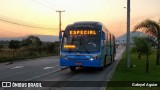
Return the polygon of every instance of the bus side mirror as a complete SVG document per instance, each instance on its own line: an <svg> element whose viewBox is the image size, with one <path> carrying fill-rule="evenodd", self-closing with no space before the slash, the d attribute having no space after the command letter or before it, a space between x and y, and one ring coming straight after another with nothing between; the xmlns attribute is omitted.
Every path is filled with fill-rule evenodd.
<svg viewBox="0 0 160 90"><path fill-rule="evenodd" d="M105 40L105 34L106 33L102 32L102 40Z"/></svg>
<svg viewBox="0 0 160 90"><path fill-rule="evenodd" d="M64 32L65 31L60 31L59 34L59 39L62 39Z"/></svg>

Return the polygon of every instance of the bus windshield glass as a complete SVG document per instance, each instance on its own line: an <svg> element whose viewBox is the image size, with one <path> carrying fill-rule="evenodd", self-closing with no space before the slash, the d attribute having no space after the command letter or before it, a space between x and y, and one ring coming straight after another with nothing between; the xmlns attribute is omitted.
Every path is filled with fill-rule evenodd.
<svg viewBox="0 0 160 90"><path fill-rule="evenodd" d="M65 31L62 42L62 47L61 47L63 51L75 52L80 51L85 51L89 53L91 51L98 51L100 48L100 30L88 29L89 30L85 29L84 30L82 29L75 29L71 30L65 30Z"/></svg>

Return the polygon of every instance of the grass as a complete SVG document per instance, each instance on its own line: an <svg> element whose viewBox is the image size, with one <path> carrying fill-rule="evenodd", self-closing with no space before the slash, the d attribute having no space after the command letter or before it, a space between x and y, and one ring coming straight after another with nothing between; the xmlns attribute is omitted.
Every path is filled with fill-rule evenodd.
<svg viewBox="0 0 160 90"><path fill-rule="evenodd" d="M137 54L136 54L132 52L131 55L131 63L132 65L136 65L136 66L129 69L126 69L126 62L125 60L126 56L124 55L126 55L124 52L122 59L119 63L112 77L111 81L149 81L147 82L152 81L160 81L160 65L156 65L156 54L154 51L149 57L149 73L146 73L145 70L146 61L145 63L146 58L144 55L139 61ZM150 87L152 88L146 87L107 87L107 90L160 90L160 88L156 87Z"/></svg>

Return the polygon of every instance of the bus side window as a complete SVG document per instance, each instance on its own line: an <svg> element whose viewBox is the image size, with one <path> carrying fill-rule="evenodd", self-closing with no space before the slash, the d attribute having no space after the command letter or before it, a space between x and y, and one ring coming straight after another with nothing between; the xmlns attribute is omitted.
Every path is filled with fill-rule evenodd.
<svg viewBox="0 0 160 90"><path fill-rule="evenodd" d="M102 30L102 40L105 40L105 34Z"/></svg>
<svg viewBox="0 0 160 90"><path fill-rule="evenodd" d="M110 33L108 31L108 35L107 33L108 37L107 40L108 38L107 42L107 46L110 47L110 42L111 44L110 39Z"/></svg>
<svg viewBox="0 0 160 90"><path fill-rule="evenodd" d="M102 40L101 38L102 42L102 46L105 46L105 42L104 38L105 40L104 36L105 38L105 34L102 30L102 38L101 36Z"/></svg>
<svg viewBox="0 0 160 90"><path fill-rule="evenodd" d="M108 38L108 32L106 32L106 40L105 44L106 42L106 46L107 48Z"/></svg>
<svg viewBox="0 0 160 90"><path fill-rule="evenodd" d="M105 42L105 46L108 47L108 32L106 30L106 37L104 38L106 38Z"/></svg>

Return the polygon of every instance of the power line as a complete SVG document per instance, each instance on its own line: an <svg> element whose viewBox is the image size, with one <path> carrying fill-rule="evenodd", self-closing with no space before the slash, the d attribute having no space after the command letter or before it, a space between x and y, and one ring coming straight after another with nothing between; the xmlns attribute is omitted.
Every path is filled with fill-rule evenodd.
<svg viewBox="0 0 160 90"><path fill-rule="evenodd" d="M50 6L43 3L39 2L35 0L32 0L32 1L41 5L44 6L44 5L49 8L53 9L55 8L53 8ZM55 9L55 10L56 10L57 9Z"/></svg>
<svg viewBox="0 0 160 90"><path fill-rule="evenodd" d="M56 9L50 6L56 6L52 4L47 1L42 1L46 3L47 4L45 4L41 2L35 1L37 0L31 0L34 1L36 3L40 4L40 5L48 7L48 8L56 10ZM67 12L66 13L71 16L73 16ZM75 20L71 19L69 20L73 21ZM67 19L68 19L68 18L67 17Z"/></svg>
<svg viewBox="0 0 160 90"><path fill-rule="evenodd" d="M52 4L46 0L42 2L45 2L50 5L52 6L56 6ZM72 16L70 13L66 12L68 15ZM73 21L76 21L72 19L73 18L75 17L73 17L71 18L69 18ZM67 17L67 19L68 19L68 18Z"/></svg>
<svg viewBox="0 0 160 90"><path fill-rule="evenodd" d="M3 31L13 33L21 35L25 35L27 34L21 33L19 33L6 30L2 29L0 29L0 31Z"/></svg>
<svg viewBox="0 0 160 90"><path fill-rule="evenodd" d="M27 27L36 28L43 29L54 30L52 29L57 30L56 28L48 28L36 26L29 25L16 22L11 21L4 19L0 18L0 21L4 21L5 22L14 24Z"/></svg>

